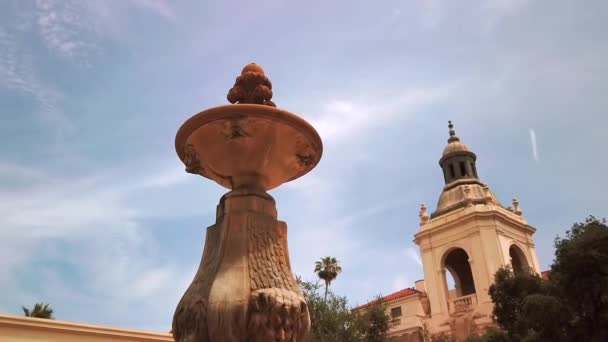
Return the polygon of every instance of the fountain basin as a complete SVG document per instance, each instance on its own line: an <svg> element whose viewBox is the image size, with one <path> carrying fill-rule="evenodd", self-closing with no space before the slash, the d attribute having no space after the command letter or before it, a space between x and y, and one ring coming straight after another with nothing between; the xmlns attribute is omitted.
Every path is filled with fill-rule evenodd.
<svg viewBox="0 0 608 342"><path fill-rule="evenodd" d="M193 116L184 123L177 132L175 143L176 152L186 167L186 171L206 177L231 190L247 187L268 191L284 183L299 178L314 168L320 160L322 153L322 141L316 130L304 120L295 114L271 106L256 104L232 104L208 109Z"/></svg>

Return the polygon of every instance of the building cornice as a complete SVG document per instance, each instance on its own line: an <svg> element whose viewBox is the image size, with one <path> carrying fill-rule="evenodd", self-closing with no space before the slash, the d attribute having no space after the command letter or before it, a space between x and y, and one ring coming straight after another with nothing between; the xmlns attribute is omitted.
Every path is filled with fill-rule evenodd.
<svg viewBox="0 0 608 342"><path fill-rule="evenodd" d="M174 340L171 334L149 332L134 330L122 329L100 326L78 323L39 318L23 317L8 315L0 315L0 331L3 327L27 330L32 330L52 332L63 334L97 337L104 337L110 339L122 338L134 341L169 341L173 342Z"/></svg>
<svg viewBox="0 0 608 342"><path fill-rule="evenodd" d="M524 219L509 211L499 206L493 205L478 205L474 206L461 208L436 218L432 219L422 227L420 231L414 235L414 242L419 243L423 238L451 228L460 225L465 222L472 220L488 218L497 220L519 228L528 234L532 235L536 232L535 228L526 223Z"/></svg>

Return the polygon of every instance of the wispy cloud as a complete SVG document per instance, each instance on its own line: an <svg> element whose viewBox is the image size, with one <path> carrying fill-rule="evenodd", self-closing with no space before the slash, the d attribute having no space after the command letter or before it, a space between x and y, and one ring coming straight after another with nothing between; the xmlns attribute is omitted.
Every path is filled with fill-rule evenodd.
<svg viewBox="0 0 608 342"><path fill-rule="evenodd" d="M175 11L169 1L165 0L130 0L131 3L136 6L144 9L149 10L167 19L171 19L172 20L176 19Z"/></svg>
<svg viewBox="0 0 608 342"><path fill-rule="evenodd" d="M498 24L506 17L524 8L529 2L529 0L488 0L480 4L476 4L475 9L472 13L474 14L474 18L479 24L483 34L491 33ZM443 24L451 24L455 22L461 22L462 18L460 12L454 10L455 6L452 2L443 0L422 0L419 12L421 15L419 16L420 24L423 30L432 31L436 31L440 29Z"/></svg>
<svg viewBox="0 0 608 342"><path fill-rule="evenodd" d="M323 114L310 121L319 132L325 141L332 143L354 136L360 136L362 131L385 124L397 116L401 118L411 116L442 99L449 94L449 87L444 86L433 88L413 89L396 94L377 94L371 98L366 99L358 98L350 100L336 99L328 101L324 106Z"/></svg>
<svg viewBox="0 0 608 342"><path fill-rule="evenodd" d="M537 142L536 134L534 129L529 129L530 140L531 146L532 155L536 163L540 163Z"/></svg>
<svg viewBox="0 0 608 342"><path fill-rule="evenodd" d="M35 72L31 54L20 45L17 40L14 33L8 29L0 26L0 86L10 90L17 91L25 95L33 97L38 105L40 118L47 127L52 127L57 133L62 134L73 130L73 125L63 110L63 95L53 87L47 85L38 78Z"/></svg>
<svg viewBox="0 0 608 342"><path fill-rule="evenodd" d="M482 26L482 32L487 35L493 31L497 25L499 25L503 19L524 8L529 2L529 0L492 0L490 1L485 1L480 8L481 10L480 17L482 21L481 28Z"/></svg>
<svg viewBox="0 0 608 342"><path fill-rule="evenodd" d="M135 196L165 191L165 199L171 196L172 189L191 179L179 166L167 168L151 167L152 172L142 171L130 175L130 166L102 174L96 174L74 179L56 178L24 166L4 163L0 165L1 178L10 178L18 175L35 181L28 188L12 191L4 188L0 190L0 242L0 266L3 270L0 280L0 287L6 289L18 285L13 281L17 270L36 263L42 258L46 262L53 260L72 266L77 271L71 275L83 277L80 287L75 293L63 291L45 292L46 300L78 306L90 299L80 298L89 294L104 299L108 306L101 305L97 320L113 316L128 318L128 313L116 310L116 306L139 303L163 313L166 322L155 322L164 326L169 326L170 312L167 308L175 304L189 283L195 270L168 262L158 254L157 240L146 228L143 222L152 212L158 216L167 211L162 209L163 203L151 207L151 202L142 204L131 199ZM39 277L52 277L58 288L72 286L69 278L53 276L53 268L41 267ZM184 214L183 206L172 207L175 215ZM54 251L50 247L58 244L71 247ZM161 304L147 299L165 297ZM57 310L65 312L71 309L62 307ZM20 291L20 295L27 296L26 292Z"/></svg>
<svg viewBox="0 0 608 342"><path fill-rule="evenodd" d="M422 3L423 8L422 9L420 18L422 27L425 30L434 30L438 28L443 18L444 13L443 3L442 5L441 0L424 0Z"/></svg>
<svg viewBox="0 0 608 342"><path fill-rule="evenodd" d="M176 19L175 11L171 3L165 0L135 0L102 2L92 2L73 0L35 0L36 12L34 20L38 33L49 50L66 59L84 66L91 66L89 61L90 55L102 50L100 39L110 37L114 39L123 39L126 34L125 29L115 26L123 26L124 22L118 19L129 7L144 12L150 12L169 20Z"/></svg>
<svg viewBox="0 0 608 342"><path fill-rule="evenodd" d="M38 113L43 125L53 128L55 133L61 136L73 131L75 127L64 110L64 94L60 89L42 80L37 71L40 66L34 61L32 48L21 39L30 34L37 35L52 54L81 66L90 66L90 56L100 50L99 39L107 35L112 35L118 22L110 19L123 10L119 2L112 2L104 5L96 2L92 3L74 0L35 0L34 11L30 12L22 8L14 14L19 20L8 21L0 27L0 86L33 97L38 105ZM167 18L174 18L173 8L167 1L157 0L129 0L133 5L140 9L152 12Z"/></svg>
<svg viewBox="0 0 608 342"><path fill-rule="evenodd" d="M130 199L134 194L175 185L188 179L187 177L177 177L174 168L134 178L130 177L125 179L125 174L112 174L107 177L91 176L78 179L57 179L26 167L15 165L3 164L3 177L10 177L12 173L34 177L39 181L28 188L17 191L4 190L0 191L0 227L6 227L0 230L0 235L7 248L18 248L19 243L25 241L36 244L51 239L70 241L91 237L101 232L110 233L119 233L125 236L131 236L136 242L140 233L139 219L147 215L143 208L134 207ZM17 254L24 254L23 250Z"/></svg>
<svg viewBox="0 0 608 342"><path fill-rule="evenodd" d="M39 32L47 47L52 51L57 52L60 56L69 58L74 61L79 61L87 64L87 55L89 51L95 48L94 41L85 38L86 34L92 31L91 21L87 20L86 2L76 1L37 0L36 2L37 16L36 20Z"/></svg>
<svg viewBox="0 0 608 342"><path fill-rule="evenodd" d="M21 268L21 272L12 272L13 276L17 274L28 277L34 276L37 282L45 283L44 287L37 290L22 284L28 281L21 278L22 283L1 285L3 289L11 289L21 303L41 301L50 302L63 319L87 323L93 321L99 324L108 324L118 327L129 327L138 326L144 329L168 331L170 326L172 311L189 284L196 269L168 262L156 252L153 239L144 239L138 242L126 239L124 234L106 233L80 242L53 253L42 247L34 248L38 254L38 259ZM138 307L142 310L156 313L145 317L134 317L128 308ZM97 308L84 317L81 312L92 305ZM54 265L64 265L70 268L69 274ZM73 280L78 279L77 285Z"/></svg>
<svg viewBox="0 0 608 342"><path fill-rule="evenodd" d="M406 248L406 255L419 266L422 267L422 261L421 259L418 251L411 247L407 247L409 248Z"/></svg>
<svg viewBox="0 0 608 342"><path fill-rule="evenodd" d="M362 241L358 240L354 234L350 231L358 222L383 213L390 209L401 205L399 201L388 200L373 206L354 211L350 214L338 217L327 219L322 224L314 219L309 220L305 223L299 222L291 222L303 229L290 231L291 238L301 246L314 246L314 248L300 248L292 254L292 259L301 263L294 263L294 269L301 274L307 279L314 276L310 265L311 261L316 260L321 256L326 255L336 256L340 260L356 260L355 255L360 252ZM353 266L343 265L344 270Z"/></svg>
<svg viewBox="0 0 608 342"><path fill-rule="evenodd" d="M393 291L398 291L403 289L407 287L411 287L413 285L409 283L408 278L404 275L397 275L393 280L392 287Z"/></svg>

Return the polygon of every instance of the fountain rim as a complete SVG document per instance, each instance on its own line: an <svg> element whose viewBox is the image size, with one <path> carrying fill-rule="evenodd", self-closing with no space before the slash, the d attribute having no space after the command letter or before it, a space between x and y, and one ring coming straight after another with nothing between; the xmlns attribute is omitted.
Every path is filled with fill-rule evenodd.
<svg viewBox="0 0 608 342"><path fill-rule="evenodd" d="M312 125L304 119L297 115L288 111L271 106L256 104L229 104L209 108L194 115L185 121L178 130L175 139L175 149L178 156L183 163L185 155L184 148L189 137L197 130L201 127L212 122L237 117L248 117L264 119L287 125L298 131L307 138L310 143L315 145L319 152L319 156L315 160L311 167L301 174L287 181L293 180L302 176L315 168L320 161L323 153L323 144L320 135Z"/></svg>

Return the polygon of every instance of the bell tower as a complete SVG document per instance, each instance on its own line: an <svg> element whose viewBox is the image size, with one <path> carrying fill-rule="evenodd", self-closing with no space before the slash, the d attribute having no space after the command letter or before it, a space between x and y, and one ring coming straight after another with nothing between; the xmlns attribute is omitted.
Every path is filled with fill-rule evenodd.
<svg viewBox="0 0 608 342"><path fill-rule="evenodd" d="M513 198L513 207L504 207L486 184L481 181L477 173L476 163L477 157L457 136L450 120L448 142L439 161L444 177L445 185L439 197L436 209L429 215L426 205L421 205L419 230L415 237L415 242L419 246L423 265L426 290L430 301L430 327L433 332L448 332L461 341L467 335L490 324L493 305L488 291L496 271L502 266L511 265L516 272L527 269L540 273L533 237L536 230L527 223L517 200Z"/></svg>

